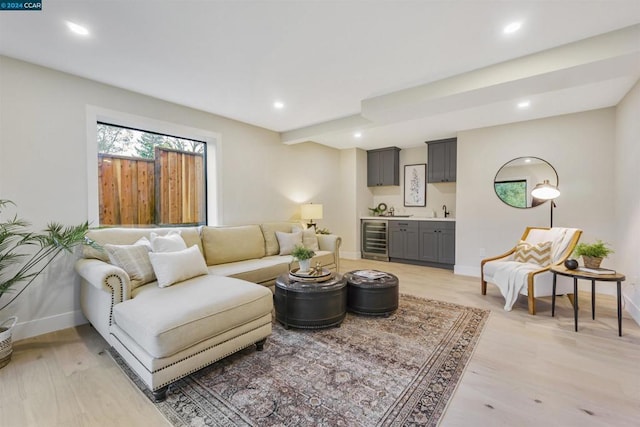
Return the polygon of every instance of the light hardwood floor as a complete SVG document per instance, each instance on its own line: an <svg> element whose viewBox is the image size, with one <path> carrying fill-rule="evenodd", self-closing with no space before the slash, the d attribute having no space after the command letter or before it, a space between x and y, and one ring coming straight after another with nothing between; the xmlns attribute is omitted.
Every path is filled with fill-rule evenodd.
<svg viewBox="0 0 640 427"><path fill-rule="evenodd" d="M441 426L636 426L640 424L640 327L625 313L623 320L623 337L618 337L614 297L598 295L595 320L591 320L589 294L581 294L580 331L573 332L573 310L566 296L557 300L556 318L550 317L550 297L538 300L536 317L527 313L526 298L522 297L509 313L502 309L504 301L495 287L489 284L487 296L480 295L479 279L453 275L450 271L400 264L361 260L342 260L342 272L364 268L380 269L399 275L401 292L492 310L488 322L464 376L441 422ZM106 343L90 326L84 325L15 343L13 360L7 367L0 369L0 426L167 426L165 419L120 370L106 353Z"/></svg>

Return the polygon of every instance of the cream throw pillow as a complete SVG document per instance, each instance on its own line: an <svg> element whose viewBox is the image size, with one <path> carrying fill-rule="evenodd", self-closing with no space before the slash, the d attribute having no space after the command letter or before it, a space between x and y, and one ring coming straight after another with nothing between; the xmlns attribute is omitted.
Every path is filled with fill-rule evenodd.
<svg viewBox="0 0 640 427"><path fill-rule="evenodd" d="M302 232L288 233L277 231L275 233L279 244L280 250L279 255L289 255L292 251L296 245L302 245Z"/></svg>
<svg viewBox="0 0 640 427"><path fill-rule="evenodd" d="M118 245L106 244L103 246L108 256L111 263L123 269L128 275L131 281L131 290L135 288L152 281L156 278L153 268L149 259L149 247L143 244L137 243L133 245Z"/></svg>
<svg viewBox="0 0 640 427"><path fill-rule="evenodd" d="M149 258L158 281L158 286L162 288L167 287L179 282L195 277L208 274L208 270L204 259L198 247L195 245L189 248L178 251L170 252L149 252Z"/></svg>
<svg viewBox="0 0 640 427"><path fill-rule="evenodd" d="M552 242L549 241L540 243L533 245L525 241L520 241L517 246L515 251L514 260L518 262L538 264L543 267L548 266L551 262L551 256Z"/></svg>
<svg viewBox="0 0 640 427"><path fill-rule="evenodd" d="M180 234L180 231L170 231L167 235L161 236L154 232L150 232L150 241L153 252L170 252L179 251L183 250L187 248L186 244Z"/></svg>
<svg viewBox="0 0 640 427"><path fill-rule="evenodd" d="M319 243L317 238L316 233L315 227L304 229L294 226L292 229L293 232L302 232L302 243L305 248L310 249L314 251L319 251Z"/></svg>

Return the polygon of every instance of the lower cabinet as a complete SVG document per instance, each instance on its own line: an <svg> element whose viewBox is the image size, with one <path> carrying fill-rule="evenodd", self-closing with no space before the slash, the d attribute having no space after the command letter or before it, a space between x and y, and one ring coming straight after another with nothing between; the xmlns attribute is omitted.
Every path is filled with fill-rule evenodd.
<svg viewBox="0 0 640 427"><path fill-rule="evenodd" d="M421 221L419 226L420 240L420 260L427 262L455 265L455 222L435 221Z"/></svg>
<svg viewBox="0 0 640 427"><path fill-rule="evenodd" d="M451 221L397 221L389 220L389 231L388 254L391 261L405 262L452 269L455 263L455 222Z"/></svg>
<svg viewBox="0 0 640 427"><path fill-rule="evenodd" d="M388 253L390 258L396 258L412 260L420 260L419 248L420 246L419 237L419 223L415 221L400 222L402 221L389 221L389 251Z"/></svg>

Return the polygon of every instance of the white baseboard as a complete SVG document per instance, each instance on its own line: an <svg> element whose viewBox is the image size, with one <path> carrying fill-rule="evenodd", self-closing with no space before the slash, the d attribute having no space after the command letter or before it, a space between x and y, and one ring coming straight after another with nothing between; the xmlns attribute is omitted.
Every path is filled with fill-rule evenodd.
<svg viewBox="0 0 640 427"><path fill-rule="evenodd" d="M622 294L624 299L624 306L626 310L636 322L640 326L640 290L636 289L636 287L632 285L629 285L624 287Z"/></svg>
<svg viewBox="0 0 640 427"><path fill-rule="evenodd" d="M58 315L27 321L28 322L17 323L12 333L12 340L15 341L32 337L59 330L68 328L87 323L87 319L83 315L80 310L64 313Z"/></svg>
<svg viewBox="0 0 640 427"><path fill-rule="evenodd" d="M454 267L454 274L475 277L481 277L481 274L479 266L469 266L457 265L457 263Z"/></svg>

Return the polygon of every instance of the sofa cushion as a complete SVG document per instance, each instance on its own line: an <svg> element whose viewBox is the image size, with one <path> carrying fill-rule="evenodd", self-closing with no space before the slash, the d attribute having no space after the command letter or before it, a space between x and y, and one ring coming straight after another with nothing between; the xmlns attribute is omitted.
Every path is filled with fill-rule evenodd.
<svg viewBox="0 0 640 427"><path fill-rule="evenodd" d="M285 232L276 231L275 233L279 246L279 255L289 255L293 250L296 246L302 246L303 241L302 238L302 232L289 233Z"/></svg>
<svg viewBox="0 0 640 427"><path fill-rule="evenodd" d="M218 227L204 227L202 231L202 239L206 261L207 265L214 265L263 257L265 253L265 247L264 238L261 230L258 225L248 225L244 226Z"/></svg>
<svg viewBox="0 0 640 427"><path fill-rule="evenodd" d="M278 255L280 251L278 241L276 235L276 231L288 233L292 232L292 228L297 225L297 223L291 222L272 222L268 223L264 223L260 225L264 237L265 243L265 255L267 256Z"/></svg>
<svg viewBox="0 0 640 427"><path fill-rule="evenodd" d="M203 257L196 245L179 251L167 252L150 252L148 255L158 282L158 287L166 287L182 281L208 273L207 267Z"/></svg>
<svg viewBox="0 0 640 427"><path fill-rule="evenodd" d="M291 256L273 256L260 259L248 260L212 266L209 266L208 269L210 274L233 277L260 284L272 282L280 275L288 272L290 267Z"/></svg>
<svg viewBox="0 0 640 427"><path fill-rule="evenodd" d="M160 288L151 284L139 288L136 298L115 305L113 311L114 323L127 334L147 352L155 358L167 357L205 340L271 313L273 296L270 290L262 286L228 277L206 275L197 277L166 288Z"/></svg>
<svg viewBox="0 0 640 427"><path fill-rule="evenodd" d="M116 227L112 228L93 229L88 231L86 236L100 245L108 244L125 245L129 245L133 244L143 237L149 238L152 231L160 235L165 235L172 231L180 230L181 236L185 242L187 247L197 245L202 253L202 247L199 227L158 228L133 228ZM84 244L82 248L84 258L95 258L109 263L109 258L106 252L101 249L96 249Z"/></svg>

